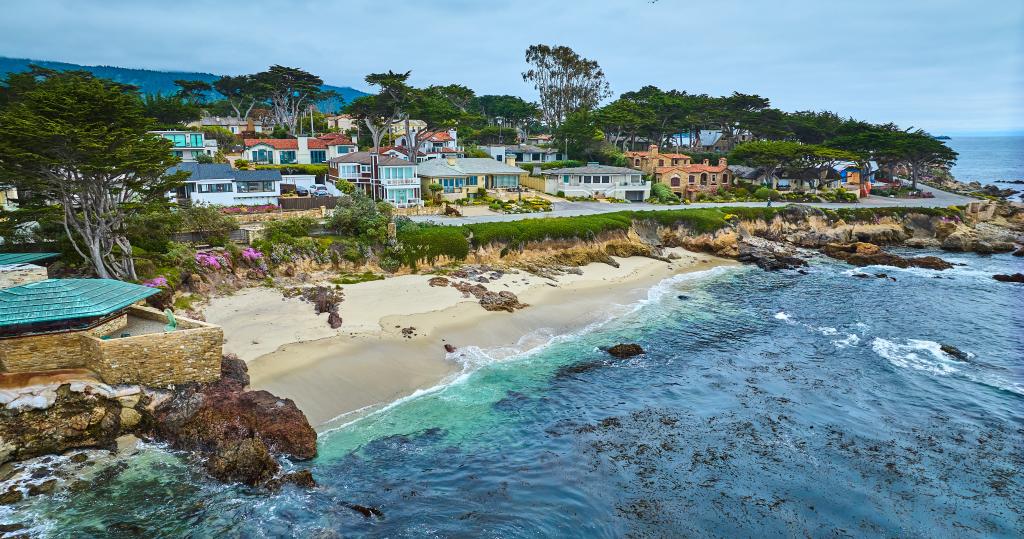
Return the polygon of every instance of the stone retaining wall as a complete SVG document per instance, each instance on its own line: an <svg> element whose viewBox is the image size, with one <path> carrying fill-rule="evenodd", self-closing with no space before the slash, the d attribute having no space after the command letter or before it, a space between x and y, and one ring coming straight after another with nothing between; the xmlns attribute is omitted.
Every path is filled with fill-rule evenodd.
<svg viewBox="0 0 1024 539"><path fill-rule="evenodd" d="M167 320L162 312L146 307L132 306L128 313L88 330L40 335L0 340L0 372L18 373L70 368L85 368L94 371L107 384L137 384L160 387L191 382L209 382L219 379L223 339L223 330L218 326L185 318L178 318L178 329L168 333L162 332L105 340L100 337L126 327L128 315L158 321Z"/></svg>

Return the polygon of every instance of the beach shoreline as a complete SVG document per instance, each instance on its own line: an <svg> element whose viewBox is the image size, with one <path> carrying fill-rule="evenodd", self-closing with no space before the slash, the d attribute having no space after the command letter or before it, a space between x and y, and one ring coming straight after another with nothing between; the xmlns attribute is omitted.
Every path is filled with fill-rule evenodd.
<svg viewBox="0 0 1024 539"><path fill-rule="evenodd" d="M224 327L226 353L234 353L248 363L252 389L261 389L294 400L318 432L332 429L381 409L398 400L445 385L476 367L477 353L486 349L489 362L541 347L559 335L571 334L629 309L660 282L675 275L706 270L736 262L680 249L668 250L676 257L668 262L644 257L616 258L619 268L596 262L580 268L580 274L569 273L548 279L523 272L509 272L484 284L490 291L512 291L527 307L512 313L485 311L475 300L448 286L429 286L430 275L407 275L343 286L344 299L338 308L344 324L337 330L328 327L325 315L315 316L312 305L297 298L284 298L279 289L257 287L212 300L204 312L208 321ZM456 349L447 353L446 344Z"/></svg>

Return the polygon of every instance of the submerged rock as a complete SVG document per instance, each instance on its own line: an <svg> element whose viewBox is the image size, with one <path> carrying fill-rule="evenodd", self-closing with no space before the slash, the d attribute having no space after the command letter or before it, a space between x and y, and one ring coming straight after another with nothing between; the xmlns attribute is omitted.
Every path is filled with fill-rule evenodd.
<svg viewBox="0 0 1024 539"><path fill-rule="evenodd" d="M624 344L618 344L607 349L607 353L617 358L623 359L637 356L645 353L645 351L639 344L631 343L626 343Z"/></svg>
<svg viewBox="0 0 1024 539"><path fill-rule="evenodd" d="M343 505L348 508L360 513L365 517L368 518L374 517L383 518L383 512L377 508L358 504L344 503Z"/></svg>
<svg viewBox="0 0 1024 539"><path fill-rule="evenodd" d="M956 347L951 345L945 344L940 344L940 350L950 356L960 361L968 361L970 358L970 356Z"/></svg>
<svg viewBox="0 0 1024 539"><path fill-rule="evenodd" d="M1024 283L1024 274L1020 273L1013 274L999 274L993 275L993 279L1001 282Z"/></svg>

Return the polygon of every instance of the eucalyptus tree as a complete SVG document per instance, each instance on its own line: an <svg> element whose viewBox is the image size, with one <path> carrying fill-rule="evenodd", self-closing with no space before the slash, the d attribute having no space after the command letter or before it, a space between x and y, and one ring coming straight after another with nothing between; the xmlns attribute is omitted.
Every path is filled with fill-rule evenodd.
<svg viewBox="0 0 1024 539"><path fill-rule="evenodd" d="M558 127L571 113L583 110L591 110L611 94L604 72L596 61L584 58L567 46L551 46L540 44L528 47L525 53L525 59L530 68L522 74L523 80L534 85L539 94L543 119L549 126Z"/></svg>

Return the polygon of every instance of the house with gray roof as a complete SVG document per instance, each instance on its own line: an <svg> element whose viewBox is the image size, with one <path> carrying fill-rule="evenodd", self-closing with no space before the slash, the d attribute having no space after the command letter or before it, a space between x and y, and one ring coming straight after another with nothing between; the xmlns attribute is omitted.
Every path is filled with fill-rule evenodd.
<svg viewBox="0 0 1024 539"><path fill-rule="evenodd" d="M203 164L202 163L181 163L167 170L167 175L183 171L190 173L184 184L169 195L179 203L187 202L209 205L221 205L225 206L277 204L280 194L281 174L279 170L235 170L228 164Z"/></svg>
<svg viewBox="0 0 1024 539"><path fill-rule="evenodd" d="M501 162L488 158L450 158L428 160L417 165L423 191L427 192L429 184L439 184L443 187L442 197L449 200L474 197L481 188L489 190L511 190L519 187L523 178L527 175L526 171L514 165L514 160L510 159L508 163Z"/></svg>
<svg viewBox="0 0 1024 539"><path fill-rule="evenodd" d="M595 163L589 163L585 166L560 168L543 171L545 182L545 192L552 194L562 193L567 197L604 198L612 198L626 200L632 202L641 202L650 197L651 181L645 181L640 171L629 168L602 165Z"/></svg>

